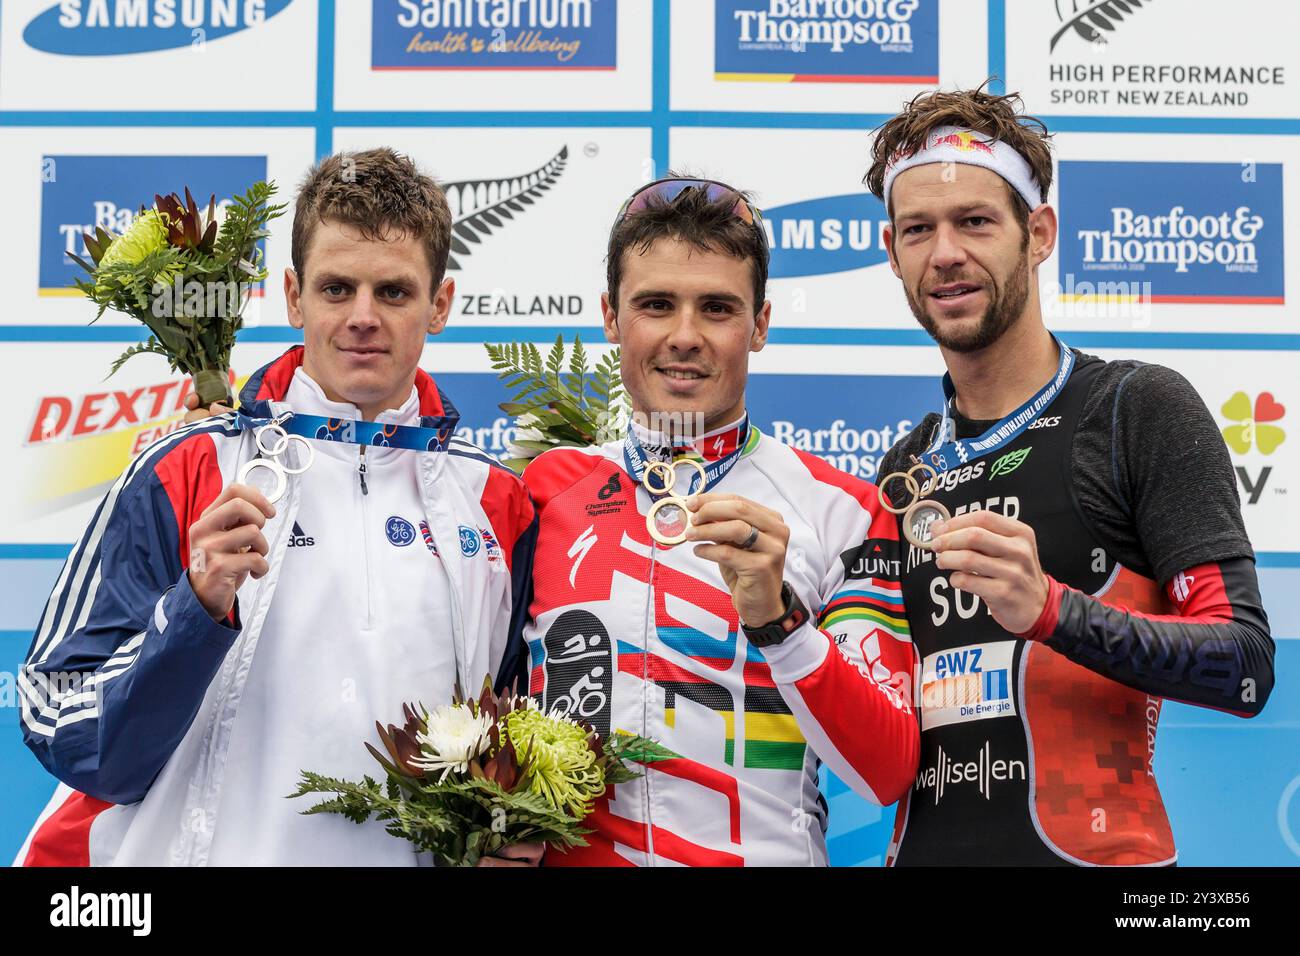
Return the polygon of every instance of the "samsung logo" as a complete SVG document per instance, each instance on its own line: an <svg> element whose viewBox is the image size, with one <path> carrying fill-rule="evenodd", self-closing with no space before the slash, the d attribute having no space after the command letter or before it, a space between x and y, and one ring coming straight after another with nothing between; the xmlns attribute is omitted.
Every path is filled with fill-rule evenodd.
<svg viewBox="0 0 1300 956"><path fill-rule="evenodd" d="M226 36L260 24L284 10L292 0L63 0L32 19L23 32L23 39L28 46L46 53L80 56L122 55L180 48Z"/></svg>
<svg viewBox="0 0 1300 956"><path fill-rule="evenodd" d="M788 278L842 272L887 262L887 254L883 234L889 223L881 202L866 193L819 198L763 210L763 225L772 251L769 274L773 278Z"/></svg>

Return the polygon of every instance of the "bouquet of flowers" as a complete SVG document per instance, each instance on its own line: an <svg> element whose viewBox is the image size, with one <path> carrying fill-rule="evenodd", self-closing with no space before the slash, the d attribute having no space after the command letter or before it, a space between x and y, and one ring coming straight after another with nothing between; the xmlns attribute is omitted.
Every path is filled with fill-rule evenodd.
<svg viewBox="0 0 1300 956"><path fill-rule="evenodd" d="M90 276L73 280L76 287L100 307L95 320L110 309L135 317L150 330L148 339L127 349L113 364L110 376L131 356L149 352L166 356L173 370L192 375L200 403L230 402L228 369L236 332L242 327L242 313L255 284L267 277L257 242L268 235L267 223L282 214L287 205L268 202L277 189L273 183L258 182L244 195L235 197L219 221L214 194L203 213L186 187L184 202L178 195L156 196L153 208L142 208L125 233L116 236L101 227L83 237L91 261L69 254Z"/></svg>
<svg viewBox="0 0 1300 956"><path fill-rule="evenodd" d="M368 775L359 782L336 779L305 771L293 798L313 793L334 795L303 813L338 813L359 824L372 817L387 823L387 832L433 854L441 865L469 866L511 844L541 842L561 850L586 844L582 822L606 787L638 778L625 761L649 763L678 756L644 737L620 734L603 741L590 724L540 710L534 699L511 694L495 695L488 679L478 700L464 699L458 689L452 703L432 711L405 705L405 726L375 724L386 753L367 743L366 747L387 773L383 784Z"/></svg>
<svg viewBox="0 0 1300 956"><path fill-rule="evenodd" d="M570 354L560 335L544 360L538 347L530 343L485 344L493 368L508 387L517 390L512 401L499 404L501 410L516 417L516 434L503 464L520 473L534 457L553 447L585 447L602 443L626 428L627 413L619 371L620 349L611 350L590 369L585 349L577 335Z"/></svg>

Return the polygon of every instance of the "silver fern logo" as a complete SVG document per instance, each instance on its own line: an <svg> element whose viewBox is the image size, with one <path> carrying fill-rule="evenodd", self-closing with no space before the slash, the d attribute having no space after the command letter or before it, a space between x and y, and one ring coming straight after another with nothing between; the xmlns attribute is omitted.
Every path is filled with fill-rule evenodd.
<svg viewBox="0 0 1300 956"><path fill-rule="evenodd" d="M1056 12L1062 24L1059 30L1052 36L1049 50L1053 51L1059 42L1069 33L1075 33L1088 43L1107 44L1107 34L1114 32L1127 16L1144 7L1144 0L1055 0ZM1145 4L1150 4L1153 0L1145 0Z"/></svg>
<svg viewBox="0 0 1300 956"><path fill-rule="evenodd" d="M567 164L568 149L565 145L544 165L530 172L509 178L470 180L446 183L443 187L453 216L451 244L447 270L460 270L459 258L469 257L475 248L516 216L523 215L550 190L564 172Z"/></svg>

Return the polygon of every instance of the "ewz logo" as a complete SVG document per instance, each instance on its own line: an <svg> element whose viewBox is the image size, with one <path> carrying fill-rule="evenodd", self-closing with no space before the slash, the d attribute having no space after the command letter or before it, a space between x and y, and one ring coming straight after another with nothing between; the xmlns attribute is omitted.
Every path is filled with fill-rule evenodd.
<svg viewBox="0 0 1300 956"><path fill-rule="evenodd" d="M46 53L75 56L97 56L134 54L189 47L256 27L283 11L293 0L61 0L33 18L24 30L23 39L28 46Z"/></svg>
<svg viewBox="0 0 1300 956"><path fill-rule="evenodd" d="M267 179L266 156L133 156L55 155L42 158L46 174L42 182L39 245L39 294L43 296L82 296L72 283L82 272L66 254L87 255L82 236L100 227L119 236L128 229L141 205L152 206L156 192L182 191L187 185L204 208L209 195L215 195L219 210L229 206L232 196L244 193L253 182ZM260 286L253 294L263 294Z"/></svg>
<svg viewBox="0 0 1300 956"><path fill-rule="evenodd" d="M1281 164L1229 163L1065 161L1060 163L1061 276L1069 280L1063 287L1078 287L1078 276L1113 276L1114 280L1097 283L1099 294L1150 284L1150 302L1284 305L1283 173Z"/></svg>
<svg viewBox="0 0 1300 956"><path fill-rule="evenodd" d="M897 83L932 85L939 83L939 47L938 0L717 0L715 7L715 80L728 81Z"/></svg>
<svg viewBox="0 0 1300 956"><path fill-rule="evenodd" d="M1010 683L1010 668L1014 642L1008 641L954 648L926 656L922 665L921 699L923 711L923 729L950 723L1014 714Z"/></svg>

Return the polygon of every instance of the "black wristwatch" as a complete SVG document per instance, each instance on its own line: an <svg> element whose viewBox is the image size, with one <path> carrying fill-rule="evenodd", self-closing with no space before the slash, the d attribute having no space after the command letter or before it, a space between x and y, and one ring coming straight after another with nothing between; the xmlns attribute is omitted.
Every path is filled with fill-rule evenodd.
<svg viewBox="0 0 1300 956"><path fill-rule="evenodd" d="M810 618L806 607L787 582L783 581L781 596L785 610L781 617L762 626L752 627L741 621L741 625L745 635L751 645L761 648L780 644L791 633Z"/></svg>

